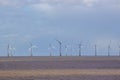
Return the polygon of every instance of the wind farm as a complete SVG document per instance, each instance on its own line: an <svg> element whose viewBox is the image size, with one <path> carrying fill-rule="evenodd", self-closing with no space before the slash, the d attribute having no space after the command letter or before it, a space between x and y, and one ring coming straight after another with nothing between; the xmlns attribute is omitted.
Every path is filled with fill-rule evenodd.
<svg viewBox="0 0 120 80"><path fill-rule="evenodd" d="M14 55L17 54L13 51L17 49L15 48L9 44L8 43L7 50L7 56L0 57L0 79L3 80L62 80L67 80L67 79L71 80L75 79L76 80L81 80L79 79L86 80L98 80L105 79L114 80L112 79L119 80L120 78L120 62L119 49L119 45L118 48L118 55L112 56L114 55L110 55L112 46L110 45L106 47L106 51L107 55L104 56L98 55L99 51L99 45L95 44L94 46L91 46L93 50L93 55L84 55L84 44L80 43L74 46L64 42L58 40L54 40L57 41L56 46L53 44L48 44L48 50L50 55L46 56L34 56L35 52L34 48L39 49L39 47L30 43L30 45L28 47L28 52L29 50L28 56L13 56L14 53ZM75 47L76 53L78 55L71 54L73 55L69 54L69 53L73 47ZM53 50L57 49L58 50L57 53ZM56 54L57 54L57 56L55 55Z"/></svg>
<svg viewBox="0 0 120 80"><path fill-rule="evenodd" d="M0 80L120 80L120 0L0 0Z"/></svg>

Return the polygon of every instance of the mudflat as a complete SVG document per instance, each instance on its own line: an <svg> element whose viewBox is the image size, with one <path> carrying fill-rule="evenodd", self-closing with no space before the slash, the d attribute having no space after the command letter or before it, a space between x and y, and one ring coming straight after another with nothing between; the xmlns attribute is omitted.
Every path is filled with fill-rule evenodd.
<svg viewBox="0 0 120 80"><path fill-rule="evenodd" d="M77 57L73 56L75 57L11 57L9 58L5 57L1 57L0 60L0 80L120 80L120 57Z"/></svg>

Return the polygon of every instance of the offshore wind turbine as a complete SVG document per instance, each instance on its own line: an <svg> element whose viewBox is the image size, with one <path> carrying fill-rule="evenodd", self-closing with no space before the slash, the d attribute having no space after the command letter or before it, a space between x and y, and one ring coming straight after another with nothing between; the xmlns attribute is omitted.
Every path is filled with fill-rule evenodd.
<svg viewBox="0 0 120 80"><path fill-rule="evenodd" d="M62 46L62 41L58 40L55 40L58 42L59 46L59 56L62 56L62 50L61 52Z"/></svg>
<svg viewBox="0 0 120 80"><path fill-rule="evenodd" d="M33 46L31 42L30 44L30 48L29 49L31 58L33 55L33 50L32 46Z"/></svg>
<svg viewBox="0 0 120 80"><path fill-rule="evenodd" d="M15 51L16 49L9 44L8 43L7 50L7 55L8 57L13 56L14 53L15 55Z"/></svg>
<svg viewBox="0 0 120 80"><path fill-rule="evenodd" d="M10 57L10 45L8 43L7 48L7 56Z"/></svg>
<svg viewBox="0 0 120 80"><path fill-rule="evenodd" d="M13 54L12 51L13 53L12 46L9 47L10 54L9 54L12 58Z"/></svg>
<svg viewBox="0 0 120 80"><path fill-rule="evenodd" d="M50 56L52 56L53 52L53 51L55 48L56 47L51 44L49 44L49 48L48 48L50 52Z"/></svg>
<svg viewBox="0 0 120 80"><path fill-rule="evenodd" d="M97 45L95 44L94 48L95 46L95 56L97 56Z"/></svg>
<svg viewBox="0 0 120 80"><path fill-rule="evenodd" d="M33 55L33 48L37 48L37 46L32 44L31 42L30 44L30 48L29 49L31 58Z"/></svg>
<svg viewBox="0 0 120 80"><path fill-rule="evenodd" d="M82 45L81 43L77 46L79 46L79 56L83 56L82 55L81 49Z"/></svg>
<svg viewBox="0 0 120 80"><path fill-rule="evenodd" d="M111 45L108 45L108 56L110 56L110 53Z"/></svg>
<svg viewBox="0 0 120 80"><path fill-rule="evenodd" d="M119 55L120 57L120 44L118 43Z"/></svg>
<svg viewBox="0 0 120 80"><path fill-rule="evenodd" d="M16 48L15 47L11 47L11 55L12 57L15 53Z"/></svg>
<svg viewBox="0 0 120 80"><path fill-rule="evenodd" d="M49 44L49 48L48 48L50 52L50 56L52 56L52 46L53 45Z"/></svg>
<svg viewBox="0 0 120 80"><path fill-rule="evenodd" d="M108 45L108 56L110 56L110 52L111 46L111 40L110 43Z"/></svg>
<svg viewBox="0 0 120 80"><path fill-rule="evenodd" d="M119 42L117 42L118 50L118 56L120 56L120 46Z"/></svg>
<svg viewBox="0 0 120 80"><path fill-rule="evenodd" d="M120 45L118 45L119 51L119 57L120 55Z"/></svg>
<svg viewBox="0 0 120 80"><path fill-rule="evenodd" d="M67 54L68 50L68 46L66 44L65 46L65 50L66 56L68 56L68 52Z"/></svg>

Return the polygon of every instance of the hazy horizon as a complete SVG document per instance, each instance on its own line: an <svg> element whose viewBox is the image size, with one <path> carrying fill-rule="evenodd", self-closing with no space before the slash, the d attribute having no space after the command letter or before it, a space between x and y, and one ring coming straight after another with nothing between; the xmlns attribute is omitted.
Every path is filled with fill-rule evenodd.
<svg viewBox="0 0 120 80"><path fill-rule="evenodd" d="M59 55L58 48L58 44L55 39L57 39L63 42L63 47L62 52L65 56L65 45L67 45L69 49L68 50L69 55L74 54L74 55L78 55L78 44L81 43L82 45L82 54L87 55L94 55L94 45L97 44L98 46L98 54L106 55L107 53L107 48L110 44L111 46L111 54L114 55L118 55L119 51L120 37L119 39L120 29L120 1L118 0L0 0L0 56L4 56L7 55L6 49L8 44L15 48L15 55L29 55L29 51L28 50L31 42L34 46L34 55L49 55L50 50L47 48L49 48L49 44L51 44L53 48L52 52L55 54ZM71 49L72 46L72 51Z"/></svg>

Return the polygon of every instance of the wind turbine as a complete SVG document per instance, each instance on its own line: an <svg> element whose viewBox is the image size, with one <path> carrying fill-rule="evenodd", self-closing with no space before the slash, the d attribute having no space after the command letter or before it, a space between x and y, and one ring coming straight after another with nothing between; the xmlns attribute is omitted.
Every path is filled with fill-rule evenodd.
<svg viewBox="0 0 120 80"><path fill-rule="evenodd" d="M111 45L108 45L108 56L110 56L110 53Z"/></svg>
<svg viewBox="0 0 120 80"><path fill-rule="evenodd" d="M110 56L110 45L108 45L108 56Z"/></svg>
<svg viewBox="0 0 120 80"><path fill-rule="evenodd" d="M37 46L32 44L31 42L30 44L30 48L29 49L31 58L33 55L33 48L37 48Z"/></svg>
<svg viewBox="0 0 120 80"><path fill-rule="evenodd" d="M9 47L10 54L8 54L12 57L13 56L12 51L13 53L12 48L12 46Z"/></svg>
<svg viewBox="0 0 120 80"><path fill-rule="evenodd" d="M61 57L62 55L61 51L62 52L61 50L62 46L62 42L58 40L55 40L58 42L59 46L59 53Z"/></svg>
<svg viewBox="0 0 120 80"><path fill-rule="evenodd" d="M120 44L118 42L119 53L119 57L120 55Z"/></svg>
<svg viewBox="0 0 120 80"><path fill-rule="evenodd" d="M30 48L29 49L31 58L33 55L33 50L32 46L33 46L31 42L30 44Z"/></svg>
<svg viewBox="0 0 120 80"><path fill-rule="evenodd" d="M79 46L79 56L81 56L82 55L81 50L82 44L81 43L77 46Z"/></svg>
<svg viewBox="0 0 120 80"><path fill-rule="evenodd" d="M119 57L120 55L120 45L118 46L119 50Z"/></svg>
<svg viewBox="0 0 120 80"><path fill-rule="evenodd" d="M110 52L111 46L111 40L110 43L108 46L108 56L110 56Z"/></svg>
<svg viewBox="0 0 120 80"><path fill-rule="evenodd" d="M68 56L67 51L68 53L68 46L66 44L65 47L66 56Z"/></svg>
<svg viewBox="0 0 120 80"><path fill-rule="evenodd" d="M49 48L48 48L50 51L50 56L52 56L53 51L55 48L56 47L51 44L49 44Z"/></svg>
<svg viewBox="0 0 120 80"><path fill-rule="evenodd" d="M10 45L8 43L7 50L7 56L10 57Z"/></svg>
<svg viewBox="0 0 120 80"><path fill-rule="evenodd" d="M16 49L9 44L8 43L7 49L7 53L8 57L13 56L14 53L15 55L15 51Z"/></svg>
<svg viewBox="0 0 120 80"><path fill-rule="evenodd" d="M52 56L52 46L53 45L49 44L49 48L48 48L50 51L50 56Z"/></svg>
<svg viewBox="0 0 120 80"><path fill-rule="evenodd" d="M118 51L118 56L120 56L120 43L118 42L117 41Z"/></svg>
<svg viewBox="0 0 120 80"><path fill-rule="evenodd" d="M15 53L16 48L15 47L11 47L11 55L12 57Z"/></svg>
<svg viewBox="0 0 120 80"><path fill-rule="evenodd" d="M95 46L95 56L97 56L97 45L95 44L94 48Z"/></svg>

